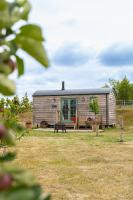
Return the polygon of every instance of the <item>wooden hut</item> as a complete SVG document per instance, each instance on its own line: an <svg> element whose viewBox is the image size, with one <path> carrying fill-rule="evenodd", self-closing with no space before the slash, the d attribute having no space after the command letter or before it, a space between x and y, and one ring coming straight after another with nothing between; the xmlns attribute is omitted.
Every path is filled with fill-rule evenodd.
<svg viewBox="0 0 133 200"><path fill-rule="evenodd" d="M65 90L64 86L64 82L62 85L62 89L60 90L46 90L36 91L33 95L33 123L35 126L39 126L43 122L52 126L56 123L58 122L65 123L66 126L72 127L76 125L78 127L85 126L87 118L90 117L94 117L94 114L89 107L89 103L93 98L97 98L100 109L99 115L101 118L101 125L106 126L110 126L115 125L116 121L115 102L115 98L113 93L111 89L107 88L93 89L79 89Z"/></svg>

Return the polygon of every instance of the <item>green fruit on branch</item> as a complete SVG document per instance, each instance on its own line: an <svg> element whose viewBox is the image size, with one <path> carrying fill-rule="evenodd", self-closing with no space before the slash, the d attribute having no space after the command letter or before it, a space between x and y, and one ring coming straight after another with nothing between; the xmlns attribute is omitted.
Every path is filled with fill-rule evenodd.
<svg viewBox="0 0 133 200"><path fill-rule="evenodd" d="M16 137L14 131L10 129L8 129L6 136L4 142L5 140L5 143L9 146L14 146L16 141Z"/></svg>
<svg viewBox="0 0 133 200"><path fill-rule="evenodd" d="M6 135L7 131L6 128L2 125L0 125L0 140L4 139Z"/></svg>
<svg viewBox="0 0 133 200"><path fill-rule="evenodd" d="M4 108L0 108L0 111L1 113L4 112Z"/></svg>
<svg viewBox="0 0 133 200"><path fill-rule="evenodd" d="M9 59L4 61L4 64L8 65L10 67L11 73L16 69L16 62L14 61L10 58Z"/></svg>
<svg viewBox="0 0 133 200"><path fill-rule="evenodd" d="M14 146L15 144L16 138L14 133L13 130L9 129L7 130L5 126L1 125L0 126L0 140L4 141L4 144L10 146Z"/></svg>
<svg viewBox="0 0 133 200"><path fill-rule="evenodd" d="M2 174L4 175L0 175L0 191L3 191L9 189L12 185L13 180L11 176L12 175L6 174Z"/></svg>
<svg viewBox="0 0 133 200"><path fill-rule="evenodd" d="M9 79L8 78L6 75L0 73L0 93L1 93L6 96L14 95L16 90L16 87L14 81L13 81Z"/></svg>
<svg viewBox="0 0 133 200"><path fill-rule="evenodd" d="M12 71L9 65L5 64L0 64L0 73L5 74L7 76L12 73Z"/></svg>

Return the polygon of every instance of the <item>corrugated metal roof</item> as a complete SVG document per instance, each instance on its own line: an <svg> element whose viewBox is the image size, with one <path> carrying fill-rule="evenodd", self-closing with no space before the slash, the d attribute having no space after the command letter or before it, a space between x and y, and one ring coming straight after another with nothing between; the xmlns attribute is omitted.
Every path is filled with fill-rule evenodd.
<svg viewBox="0 0 133 200"><path fill-rule="evenodd" d="M33 94L33 98L35 96L62 96L77 95L83 95L92 94L90 95L99 94L108 94L113 91L111 90L113 89L107 88L101 88L99 89L78 89L62 90L43 90L37 91Z"/></svg>

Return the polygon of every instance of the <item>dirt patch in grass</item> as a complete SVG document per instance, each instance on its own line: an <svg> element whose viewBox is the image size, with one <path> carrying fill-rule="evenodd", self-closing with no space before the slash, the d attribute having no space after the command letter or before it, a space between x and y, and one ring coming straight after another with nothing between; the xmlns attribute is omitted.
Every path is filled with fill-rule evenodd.
<svg viewBox="0 0 133 200"><path fill-rule="evenodd" d="M96 137L92 134L86 133L70 133L62 135L63 134L43 133L33 132L28 136L22 139L17 145L18 155L15 163L20 166L30 170L37 178L46 192L51 192L54 200L127 200L132 200L133 198L133 141L132 143L133 135L131 134L125 136L126 142L122 144L117 142L118 137L118 133L113 131L102 133L102 137Z"/></svg>

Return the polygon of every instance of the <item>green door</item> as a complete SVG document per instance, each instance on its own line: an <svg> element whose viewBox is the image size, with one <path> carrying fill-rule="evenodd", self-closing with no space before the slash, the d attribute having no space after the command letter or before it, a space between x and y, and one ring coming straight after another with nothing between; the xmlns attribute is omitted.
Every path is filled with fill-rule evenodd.
<svg viewBox="0 0 133 200"><path fill-rule="evenodd" d="M61 121L65 123L65 122L68 123L69 123L75 120L76 118L76 99L71 98L67 99L69 98L62 98L61 101Z"/></svg>

